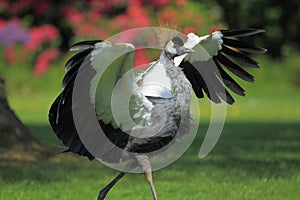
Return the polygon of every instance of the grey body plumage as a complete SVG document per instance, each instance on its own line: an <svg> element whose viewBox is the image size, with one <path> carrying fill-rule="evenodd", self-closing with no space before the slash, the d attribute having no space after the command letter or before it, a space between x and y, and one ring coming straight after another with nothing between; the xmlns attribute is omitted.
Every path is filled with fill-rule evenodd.
<svg viewBox="0 0 300 200"><path fill-rule="evenodd" d="M155 96L151 96L146 93L144 94L153 105L153 108L151 109L150 126L135 129L131 131L130 135L135 135L139 137L130 137L127 145L126 150L130 151L134 148L134 152L151 152L160 149L171 141L175 136L176 133L181 135L187 133L193 124L193 120L190 114L190 104L192 89L190 82L186 78L181 68L175 66L173 60L170 59L163 50L161 54L160 59L151 66L151 69L147 70L138 81L141 81L140 87L143 88L143 78L149 73L157 67L163 66L166 76L161 78L170 80L170 91L163 93L159 97L155 91ZM172 97L162 95L166 93L172 94ZM168 90L168 86L161 86L164 90ZM155 137L146 137L153 133L155 133ZM153 84L155 90L157 84ZM146 136L141 140L140 136ZM178 132L179 127L182 129ZM141 149L148 149L146 151Z"/></svg>

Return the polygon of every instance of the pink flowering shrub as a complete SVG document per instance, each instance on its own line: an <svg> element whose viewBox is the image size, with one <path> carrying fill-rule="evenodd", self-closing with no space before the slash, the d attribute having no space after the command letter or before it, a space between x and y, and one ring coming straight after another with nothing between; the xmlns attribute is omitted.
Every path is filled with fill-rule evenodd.
<svg viewBox="0 0 300 200"><path fill-rule="evenodd" d="M52 62L57 59L69 48L72 43L82 40L93 39L103 39L122 31L134 28L150 26L157 26L159 21L166 22L172 22L180 25L178 30L185 33L192 32L206 32L221 27L217 26L210 27L219 19L211 15L206 19L204 14L210 13L198 3L185 0L113 0L107 1L91 0L85 1L75 0L71 2L64 0L59 1L41 0L18 0L14 1L4 0L0 0L0 42L0 50L3 51L7 63L11 64L21 62L34 63L32 70L37 76L46 73ZM146 50L136 50L135 66L139 66L152 60ZM130 42L134 41L137 35L133 34L125 38L121 38L123 42Z"/></svg>

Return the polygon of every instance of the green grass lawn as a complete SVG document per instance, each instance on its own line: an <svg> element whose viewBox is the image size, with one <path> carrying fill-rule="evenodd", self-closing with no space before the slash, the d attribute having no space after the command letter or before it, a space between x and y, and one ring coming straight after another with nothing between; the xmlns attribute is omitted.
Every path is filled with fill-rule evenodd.
<svg viewBox="0 0 300 200"><path fill-rule="evenodd" d="M222 135L214 149L205 159L199 159L197 155L202 137L201 133L186 154L169 167L154 173L154 179L160 199L291 199L295 199L300 193L300 134L296 131L300 129L300 124L294 123L229 123L225 127ZM83 158L66 155L57 155L60 161L54 162L24 163L12 164L0 164L0 171L1 176L0 183L0 199L10 200L19 199L96 199L98 190L111 180L117 173L96 161L90 162ZM109 194L107 199L152 199L147 183L142 175L130 174L118 183ZM45 135L44 139L49 137L50 132L47 126L30 126L33 130ZM51 138L51 143L55 141Z"/></svg>
<svg viewBox="0 0 300 200"><path fill-rule="evenodd" d="M256 199L289 199L293 200L300 196L300 93L294 81L300 57L295 56L283 62L260 59L264 69L253 71L257 81L253 84L243 84L247 92L247 97L236 97L237 103L233 106L228 106L226 122L221 136L217 144L211 153L203 159L198 158L198 152L208 124L210 103L204 99L201 109L201 120L199 132L194 142L187 152L178 160L170 166L162 170L154 172L154 179L159 199L196 199ZM55 159L46 160L35 162L0 162L0 199L7 200L20 199L24 200L55 199L96 199L99 189L109 182L117 173L96 161L90 162L86 159L77 156L57 154ZM16 74L18 81L10 76L17 69L11 69L3 72L7 79L9 99L12 107L29 128L35 137L44 142L55 146L59 144L47 122L47 113L50 105L60 90L60 81L64 73L61 68L53 67L45 77L32 77L25 71L25 77ZM136 174L131 174L125 176L113 189L106 199L152 199L150 190L144 176Z"/></svg>

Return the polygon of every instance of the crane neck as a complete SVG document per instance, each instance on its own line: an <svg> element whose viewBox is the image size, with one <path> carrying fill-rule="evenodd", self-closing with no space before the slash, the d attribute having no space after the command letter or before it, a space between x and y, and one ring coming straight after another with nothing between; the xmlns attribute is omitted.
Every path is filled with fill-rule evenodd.
<svg viewBox="0 0 300 200"><path fill-rule="evenodd" d="M191 95L192 91L191 90L192 87L190 83L185 76L185 75L181 68L174 65L173 58L172 58L163 50L160 57L160 61L159 62L163 65L166 70L166 75L170 78L173 96L177 99L179 104L178 108L181 107L181 111L179 112L183 112L185 116L189 116L189 111Z"/></svg>
<svg viewBox="0 0 300 200"><path fill-rule="evenodd" d="M170 66L174 66L174 61L170 54L167 53L165 49L163 49L163 51L161 53L160 58L160 62L166 67Z"/></svg>

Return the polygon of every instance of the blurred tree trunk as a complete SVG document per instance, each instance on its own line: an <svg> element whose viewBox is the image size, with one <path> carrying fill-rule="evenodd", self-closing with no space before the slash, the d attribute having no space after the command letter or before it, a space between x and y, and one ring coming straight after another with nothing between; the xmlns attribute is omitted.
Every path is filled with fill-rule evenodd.
<svg viewBox="0 0 300 200"><path fill-rule="evenodd" d="M5 88L5 84L4 80L0 77L0 148L3 149L8 149L12 148L15 144L21 144L19 143L25 144L30 143L33 139L28 130L18 118L15 114L10 108L7 100Z"/></svg>
<svg viewBox="0 0 300 200"><path fill-rule="evenodd" d="M9 106L7 99L4 79L0 77L0 158L1 162L4 161L35 161L43 159L48 159L55 155L56 155L56 150L48 144L41 143L32 136L29 131L25 126L18 118L14 112Z"/></svg>

